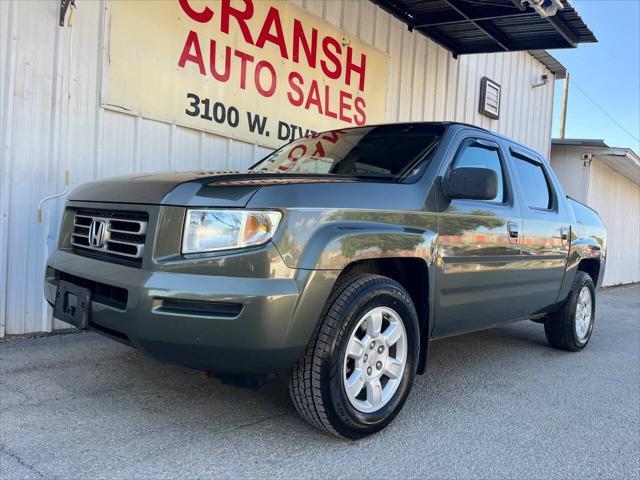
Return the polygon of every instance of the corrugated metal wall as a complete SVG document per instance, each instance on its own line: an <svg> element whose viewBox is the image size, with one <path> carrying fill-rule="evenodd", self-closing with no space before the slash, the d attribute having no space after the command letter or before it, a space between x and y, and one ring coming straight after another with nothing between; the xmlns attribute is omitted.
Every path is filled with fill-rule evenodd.
<svg viewBox="0 0 640 480"><path fill-rule="evenodd" d="M98 107L110 4L108 0L80 1L72 29L58 27L59 0L0 1L0 183L0 335L52 330L51 317L42 298L42 275L45 258L55 246L64 197L46 204L43 223L35 221L39 199L64 190L64 169L71 172L71 187L92 179L141 171L244 168L268 152L264 147L107 110ZM553 77L545 67L527 53L476 55L453 59L451 54L419 34L409 32L406 26L366 0L296 0L296 4L390 55L386 119L390 122L406 120L452 120L468 122L512 136L547 155L550 141L554 83L534 90L530 87L545 73ZM485 74L502 85L503 103L499 122L477 114L480 80Z"/></svg>
<svg viewBox="0 0 640 480"><path fill-rule="evenodd" d="M592 158L590 176L588 188L588 205L596 210L600 215L607 227L608 233L608 246L607 262L603 285L607 286L637 282L640 282L640 188L630 180L614 170L597 158Z"/></svg>
<svg viewBox="0 0 640 480"><path fill-rule="evenodd" d="M585 203L587 202L589 175L589 167L585 165L580 152L574 147L553 146L551 151L550 160L553 169L561 183L566 194L579 201Z"/></svg>
<svg viewBox="0 0 640 480"><path fill-rule="evenodd" d="M586 204L597 211L607 227L608 240L607 249L607 262L603 285L608 286L640 282L640 188L634 182L617 172L597 158L598 148L555 145L551 152L551 164L565 191L568 195ZM583 154L594 154L592 161L585 165Z"/></svg>

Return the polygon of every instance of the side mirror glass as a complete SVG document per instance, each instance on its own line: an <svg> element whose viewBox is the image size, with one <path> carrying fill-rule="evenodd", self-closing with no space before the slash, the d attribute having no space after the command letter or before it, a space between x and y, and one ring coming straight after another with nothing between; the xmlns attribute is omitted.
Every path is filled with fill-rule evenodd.
<svg viewBox="0 0 640 480"><path fill-rule="evenodd" d="M453 199L492 200L496 197L498 188L498 180L495 171L486 168L466 167L460 167L450 171L443 181L443 192L448 198Z"/></svg>

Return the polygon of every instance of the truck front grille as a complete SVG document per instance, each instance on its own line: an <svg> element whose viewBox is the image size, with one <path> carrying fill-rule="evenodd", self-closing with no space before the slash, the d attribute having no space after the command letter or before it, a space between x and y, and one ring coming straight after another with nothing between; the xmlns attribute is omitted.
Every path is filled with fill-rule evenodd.
<svg viewBox="0 0 640 480"><path fill-rule="evenodd" d="M78 209L73 212L73 229L71 237L71 242L74 253L95 258L106 261L123 264L140 268L142 264L143 255L148 223L148 214L144 212Z"/></svg>

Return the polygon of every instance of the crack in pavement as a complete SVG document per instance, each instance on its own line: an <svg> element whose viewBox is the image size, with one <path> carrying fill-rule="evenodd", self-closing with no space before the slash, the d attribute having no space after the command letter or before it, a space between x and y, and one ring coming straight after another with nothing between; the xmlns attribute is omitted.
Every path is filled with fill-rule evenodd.
<svg viewBox="0 0 640 480"><path fill-rule="evenodd" d="M30 471L34 473L41 478L45 478L47 477L32 465L27 463L20 457L18 455L8 451L4 445L0 445L0 453L4 454L11 458L15 460L22 466L26 468Z"/></svg>
<svg viewBox="0 0 640 480"><path fill-rule="evenodd" d="M254 426L275 418L287 416L289 415L289 412L284 412L282 413L274 414L252 422L244 423L246 424L241 424L229 430L230 432L234 431L248 427Z"/></svg>

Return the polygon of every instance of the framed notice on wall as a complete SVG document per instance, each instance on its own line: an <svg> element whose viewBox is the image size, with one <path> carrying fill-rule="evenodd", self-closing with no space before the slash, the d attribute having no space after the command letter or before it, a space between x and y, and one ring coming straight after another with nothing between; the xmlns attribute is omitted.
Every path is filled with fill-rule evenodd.
<svg viewBox="0 0 640 480"><path fill-rule="evenodd" d="M323 21L283 1L244 0L231 2L219 0L130 0L110 3L108 61L105 69L102 97L102 107L223 135L271 147L313 131L383 122L387 88L388 58L386 54L344 33Z"/></svg>

